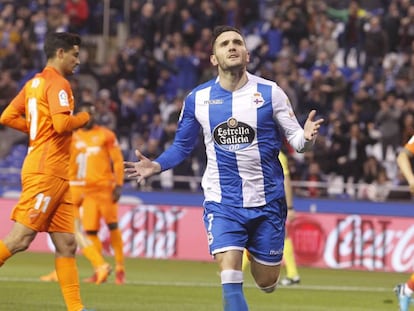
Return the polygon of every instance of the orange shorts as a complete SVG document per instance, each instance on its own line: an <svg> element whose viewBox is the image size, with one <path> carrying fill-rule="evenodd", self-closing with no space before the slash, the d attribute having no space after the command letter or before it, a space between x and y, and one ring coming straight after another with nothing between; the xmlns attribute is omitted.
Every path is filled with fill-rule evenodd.
<svg viewBox="0 0 414 311"><path fill-rule="evenodd" d="M113 202L112 193L113 192L112 188L96 188L92 189L85 189L85 195L83 199L82 206L82 225L85 231L98 231L100 227L100 223L101 217L105 222L107 224L118 222L118 204Z"/></svg>
<svg viewBox="0 0 414 311"><path fill-rule="evenodd" d="M22 176L22 192L17 204L13 209L11 215L11 219L32 229L39 232L65 232L74 233L74 215L68 181L54 176L38 174L29 174Z"/></svg>

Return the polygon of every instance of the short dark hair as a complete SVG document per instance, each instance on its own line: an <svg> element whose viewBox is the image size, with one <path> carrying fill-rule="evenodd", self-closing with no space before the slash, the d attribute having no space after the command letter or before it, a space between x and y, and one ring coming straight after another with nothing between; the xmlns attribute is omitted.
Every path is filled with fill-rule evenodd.
<svg viewBox="0 0 414 311"><path fill-rule="evenodd" d="M213 30L212 37L212 41L211 46L213 49L216 40L218 36L225 32L232 31L236 32L242 36L244 36L243 35L239 29L235 27L227 25L217 25Z"/></svg>
<svg viewBox="0 0 414 311"><path fill-rule="evenodd" d="M47 34L44 45L44 51L48 60L54 57L56 50L62 48L65 52L70 50L76 45L80 46L81 42L81 38L78 34L65 32L52 32Z"/></svg>

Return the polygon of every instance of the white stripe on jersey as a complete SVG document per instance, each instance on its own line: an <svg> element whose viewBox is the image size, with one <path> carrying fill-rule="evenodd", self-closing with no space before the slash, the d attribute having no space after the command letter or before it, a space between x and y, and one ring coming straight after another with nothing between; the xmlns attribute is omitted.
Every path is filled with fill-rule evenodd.
<svg viewBox="0 0 414 311"><path fill-rule="evenodd" d="M205 199L209 201L221 202L221 190L219 178L218 163L216 156L212 134L212 131L210 127L209 107L208 101L210 98L211 87L208 87L195 93L195 116L201 125L203 131L204 141L206 149L207 160L208 158L206 169L203 175L202 182L202 187L205 193Z"/></svg>

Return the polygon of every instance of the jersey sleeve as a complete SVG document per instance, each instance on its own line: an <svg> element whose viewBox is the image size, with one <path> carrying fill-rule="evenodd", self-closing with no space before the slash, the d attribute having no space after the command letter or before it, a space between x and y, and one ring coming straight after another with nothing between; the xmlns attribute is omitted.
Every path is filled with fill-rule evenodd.
<svg viewBox="0 0 414 311"><path fill-rule="evenodd" d="M25 112L25 100L24 89L22 89L6 108L3 112L0 118L0 123L1 123L7 126L23 132L28 133L28 129L26 121L23 115Z"/></svg>
<svg viewBox="0 0 414 311"><path fill-rule="evenodd" d="M287 96L283 90L276 86L273 92L272 97L274 112L274 117L280 125L284 133L287 140L292 147L298 152L303 152L310 149L313 144L313 141L307 141L304 136L304 131L297 119L294 112L290 102Z"/></svg>
<svg viewBox="0 0 414 311"><path fill-rule="evenodd" d="M66 113L58 113L53 115L52 118L53 126L56 131L56 132L60 133L69 132L75 129L79 128L87 123L90 117L88 113L84 111L82 111L75 115L73 115Z"/></svg>
<svg viewBox="0 0 414 311"><path fill-rule="evenodd" d="M46 93L47 101L49 105L49 110L52 117L53 125L54 129L59 133L69 132L82 126L89 120L89 114L85 112L81 112L76 115L72 114L74 107L74 99L70 84L66 79L56 74L52 74L47 81Z"/></svg>
<svg viewBox="0 0 414 311"><path fill-rule="evenodd" d="M56 79L49 84L47 88L47 98L49 105L50 113L52 116L59 113L69 113L71 114L74 108L74 101L73 96L70 85L68 81L60 77L56 77Z"/></svg>

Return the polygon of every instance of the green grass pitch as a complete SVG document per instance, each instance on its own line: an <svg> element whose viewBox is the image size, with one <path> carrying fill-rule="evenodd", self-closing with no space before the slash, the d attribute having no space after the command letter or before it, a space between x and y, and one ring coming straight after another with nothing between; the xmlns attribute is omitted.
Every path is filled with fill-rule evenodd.
<svg viewBox="0 0 414 311"><path fill-rule="evenodd" d="M114 278L112 274L106 284L98 285L81 283L81 294L86 307L99 311L221 311L221 289L216 264L212 263L183 261L135 259L128 258L126 262L127 284L120 286L114 284ZM365 311L398 310L397 300L392 290L395 284L406 280L410 274L305 268L300 266L302 281L300 285L292 287L280 287L273 294L265 294L256 289L249 273L245 274L245 294L251 311ZM39 276L53 270L53 254L19 253L10 259L0 270L0 311L65 311L59 288L56 283L46 283L39 281ZM80 279L92 275L92 268L81 254L78 259Z"/></svg>

